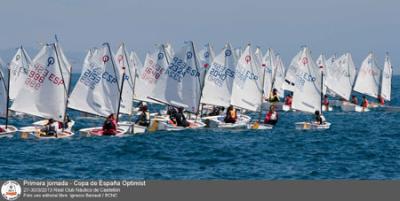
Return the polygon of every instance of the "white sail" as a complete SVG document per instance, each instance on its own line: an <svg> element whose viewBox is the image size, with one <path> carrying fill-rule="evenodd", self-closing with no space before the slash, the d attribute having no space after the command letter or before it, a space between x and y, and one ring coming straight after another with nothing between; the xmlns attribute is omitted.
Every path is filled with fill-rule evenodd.
<svg viewBox="0 0 400 201"><path fill-rule="evenodd" d="M366 95L377 98L379 93L381 81L381 71L378 66L375 57L373 53L369 53L367 57L363 61L357 77L356 80L353 90Z"/></svg>
<svg viewBox="0 0 400 201"><path fill-rule="evenodd" d="M10 109L15 111L24 113L45 118L52 118L59 121L63 121L65 112L65 105L67 96L67 92L70 74L63 74L63 72L69 72L71 67L65 65L67 62L61 52L56 52L56 49L62 49L55 44L50 45L44 45L42 48L33 60L29 69L28 77L25 79L24 86L19 91Z"/></svg>
<svg viewBox="0 0 400 201"><path fill-rule="evenodd" d="M248 45L242 54L238 61L237 67L235 72L235 76L233 84L232 93L231 104L238 107L246 109L252 111L256 111L260 108L261 104L261 99L263 95L263 88L262 77L264 73L259 59L252 51L250 45Z"/></svg>
<svg viewBox="0 0 400 201"><path fill-rule="evenodd" d="M184 107L188 111L195 113L197 113L199 108L200 94L201 87L200 86L200 72L197 66L198 59L192 42L187 42L187 44L177 53L175 55L172 60L171 60L165 73L161 75L160 79L152 93L152 98L171 105L180 106Z"/></svg>
<svg viewBox="0 0 400 201"><path fill-rule="evenodd" d="M267 52L263 58L262 65L263 66L265 71L264 76L264 92L267 98L268 97L269 97L273 89L272 90L273 85L275 72L276 66L276 56L274 52L270 47Z"/></svg>
<svg viewBox="0 0 400 201"><path fill-rule="evenodd" d="M336 59L333 57L329 59L327 65L327 69L329 73L326 79L326 85L329 90L339 96L349 101L351 95L352 87L353 87L356 74L356 70L350 53L347 53Z"/></svg>
<svg viewBox="0 0 400 201"><path fill-rule="evenodd" d="M285 83L285 69L284 64L280 56L278 54L276 57L276 66L275 81L273 87L273 88L277 89L278 95L282 98L284 97L284 93L285 87L284 89Z"/></svg>
<svg viewBox="0 0 400 201"><path fill-rule="evenodd" d="M6 80L4 75L0 70L0 117L6 117L6 113L8 108L7 103L7 89L6 84L7 86L7 80ZM2 66L0 63L0 67Z"/></svg>
<svg viewBox="0 0 400 201"><path fill-rule="evenodd" d="M263 62L263 55L262 51L260 47L257 47L254 53L256 60L257 58L257 63L262 64ZM239 56L238 58L240 58Z"/></svg>
<svg viewBox="0 0 400 201"><path fill-rule="evenodd" d="M150 96L153 89L155 85L155 82L151 81L150 76L151 77L153 71L149 69L156 69L154 65L156 65L157 61L157 57L155 54L157 53L147 53L145 59L145 61L144 66L141 62L138 57L136 53L132 52L131 57L132 63L136 66L137 72L135 84L134 96L134 100L136 100L148 102L153 103L160 103L148 98ZM157 75L157 72L156 74L153 75ZM147 68L147 73L146 71Z"/></svg>
<svg viewBox="0 0 400 201"><path fill-rule="evenodd" d="M227 44L220 54L217 55L212 63L210 68L208 71L205 79L201 102L205 104L228 107L231 103L232 87L234 79L237 64L237 60L230 44Z"/></svg>
<svg viewBox="0 0 400 201"><path fill-rule="evenodd" d="M312 59L310 50L306 47L295 56L290 65L288 71L291 80L294 84L294 93L293 97L292 108L298 110L306 112L313 113L317 110L320 110L321 104L321 72L319 68Z"/></svg>
<svg viewBox="0 0 400 201"><path fill-rule="evenodd" d="M133 97L134 83L135 69L133 65L129 61L128 56L126 52L125 45L121 44L117 51L115 55L116 67L117 65L121 78L123 74L125 71L124 83L121 96L120 111L120 113L129 115L132 114L132 105Z"/></svg>
<svg viewBox="0 0 400 201"><path fill-rule="evenodd" d="M207 44L205 47L198 52L199 63L200 73L200 81L202 85L203 85L206 73L209 68L210 68L211 64L215 57L215 54L211 44Z"/></svg>
<svg viewBox="0 0 400 201"><path fill-rule="evenodd" d="M91 56L87 56L83 66L82 73L76 85L69 98L69 108L100 116L107 116L112 113L117 113L119 101L120 91L119 84L120 76L117 69L114 68L113 62L113 57L109 49L105 43L103 47L93 52Z"/></svg>
<svg viewBox="0 0 400 201"><path fill-rule="evenodd" d="M10 89L9 96L11 100L15 99L16 96L21 87L23 87L26 79L28 77L29 67L32 61L28 54L26 53L25 49L21 46L18 50L14 57L12 59L9 66L10 70Z"/></svg>
<svg viewBox="0 0 400 201"><path fill-rule="evenodd" d="M392 71L392 67L390 59L388 55L386 55L385 60L382 76L381 93L380 93L382 98L388 101L392 100L391 99L391 87Z"/></svg>

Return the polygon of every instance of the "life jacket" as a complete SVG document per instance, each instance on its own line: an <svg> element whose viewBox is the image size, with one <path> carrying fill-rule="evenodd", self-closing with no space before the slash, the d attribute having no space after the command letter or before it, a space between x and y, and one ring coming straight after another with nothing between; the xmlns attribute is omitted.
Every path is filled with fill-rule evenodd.
<svg viewBox="0 0 400 201"><path fill-rule="evenodd" d="M323 103L323 105L328 106L329 106L329 100L324 98Z"/></svg>
<svg viewBox="0 0 400 201"><path fill-rule="evenodd" d="M278 119L278 114L277 112L273 112L269 111L266 116L264 122L264 124L266 124L272 120L274 121Z"/></svg>
<svg viewBox="0 0 400 201"><path fill-rule="evenodd" d="M103 125L103 133L106 134L116 134L117 132L117 125L115 120L109 120L109 119L105 121Z"/></svg>
<svg viewBox="0 0 400 201"><path fill-rule="evenodd" d="M291 106L292 104L292 97L286 97L285 104L286 105L287 105Z"/></svg>
<svg viewBox="0 0 400 201"><path fill-rule="evenodd" d="M363 99L362 106L362 107L367 108L369 104L368 102L369 101L365 99L364 101Z"/></svg>
<svg viewBox="0 0 400 201"><path fill-rule="evenodd" d="M380 96L379 101L380 105L384 105L385 103L384 99L381 97Z"/></svg>

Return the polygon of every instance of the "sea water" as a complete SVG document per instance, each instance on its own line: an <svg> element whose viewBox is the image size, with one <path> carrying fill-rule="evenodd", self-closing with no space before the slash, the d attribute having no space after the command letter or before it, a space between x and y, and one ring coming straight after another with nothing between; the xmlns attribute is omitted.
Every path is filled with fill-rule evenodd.
<svg viewBox="0 0 400 201"><path fill-rule="evenodd" d="M318 131L296 131L294 122L309 120L313 117L308 114L288 112L281 112L279 121L275 128L269 131L204 129L192 131L160 132L122 137L80 137L78 130L85 127L101 126L103 119L83 118L79 112L69 111L70 117L76 121L75 127L76 135L69 139L21 139L19 135L9 138L0 138L0 179L150 179L259 179L263 180L288 179L400 179L400 113L376 111L365 113L357 113L336 111L325 113L326 119L332 123L330 130ZM393 77L392 100L389 105L400 106L400 76ZM10 123L18 127L26 126L39 118L26 117L28 118L11 118ZM73 81L77 80L76 74Z"/></svg>

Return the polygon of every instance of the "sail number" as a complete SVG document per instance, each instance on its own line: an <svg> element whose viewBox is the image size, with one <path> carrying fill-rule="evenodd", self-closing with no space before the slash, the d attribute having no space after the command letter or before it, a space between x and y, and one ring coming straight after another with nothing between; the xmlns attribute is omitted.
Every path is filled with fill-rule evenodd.
<svg viewBox="0 0 400 201"><path fill-rule="evenodd" d="M199 77L200 76L200 72L197 69L193 68L181 59L177 57L174 57L167 70L167 72L168 76L175 80L179 82L181 82L183 78L187 74L191 76ZM188 54L188 58L189 60L189 56Z"/></svg>
<svg viewBox="0 0 400 201"><path fill-rule="evenodd" d="M207 79L213 82L218 86L221 87L226 79L226 78L231 77L229 78L234 78L235 74L236 73L232 70L224 66L217 63L213 63L209 71L209 74Z"/></svg>
<svg viewBox="0 0 400 201"><path fill-rule="evenodd" d="M57 85L65 84L62 78L53 73L48 70L42 65L38 63L36 64L35 64L33 69L30 70L28 76L25 81L25 85L35 89L37 90L40 89L40 88L46 79L50 81L50 83Z"/></svg>
<svg viewBox="0 0 400 201"><path fill-rule="evenodd" d="M145 69L142 75L141 74L141 79L144 80L145 80L150 83L156 83L159 78L164 71L164 68L162 67L157 63L154 63L151 59L148 65Z"/></svg>

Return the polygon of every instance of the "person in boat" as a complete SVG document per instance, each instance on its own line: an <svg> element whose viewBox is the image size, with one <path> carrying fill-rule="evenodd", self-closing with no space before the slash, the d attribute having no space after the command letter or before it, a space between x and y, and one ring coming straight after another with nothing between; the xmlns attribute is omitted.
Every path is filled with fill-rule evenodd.
<svg viewBox="0 0 400 201"><path fill-rule="evenodd" d="M6 129L2 127L0 127L0 133L6 132Z"/></svg>
<svg viewBox="0 0 400 201"><path fill-rule="evenodd" d="M353 104L358 105L358 100L356 96L354 95L352 95L351 102Z"/></svg>
<svg viewBox="0 0 400 201"><path fill-rule="evenodd" d="M272 103L278 103L280 100L278 95L277 90L275 87L272 91L272 93L269 99L269 102Z"/></svg>
<svg viewBox="0 0 400 201"><path fill-rule="evenodd" d="M325 108L326 111L330 110L329 109L329 103L328 96L326 95L324 95L323 102L322 103Z"/></svg>
<svg viewBox="0 0 400 201"><path fill-rule="evenodd" d="M377 100L378 102L382 107L385 103L383 97L380 95L378 95Z"/></svg>
<svg viewBox="0 0 400 201"><path fill-rule="evenodd" d="M264 120L264 124L275 125L278 121L278 114L275 109L275 106L273 105L271 105L269 111L266 115L265 119Z"/></svg>
<svg viewBox="0 0 400 201"><path fill-rule="evenodd" d="M66 114L65 121L64 123L60 122L59 123L59 128L69 129L67 128L69 128L69 123L71 123L71 120L68 114L67 116Z"/></svg>
<svg viewBox="0 0 400 201"><path fill-rule="evenodd" d="M148 110L147 103L146 105L145 103L140 106L139 111L142 113L140 113L138 118L135 123L136 124L141 125L139 126L144 126L148 127L150 124L150 114Z"/></svg>
<svg viewBox="0 0 400 201"><path fill-rule="evenodd" d="M292 93L288 94L285 98L285 105L288 105L290 108L292 105L292 101L293 97L292 99Z"/></svg>
<svg viewBox="0 0 400 201"><path fill-rule="evenodd" d="M207 115L210 116L217 116L221 115L221 114L224 110L225 108L221 106L222 107L218 106L214 106L212 111Z"/></svg>
<svg viewBox="0 0 400 201"><path fill-rule="evenodd" d="M175 118L176 124L177 126L186 127L190 126L190 124L187 120L184 114L184 109L183 107L179 107L177 113L175 114Z"/></svg>
<svg viewBox="0 0 400 201"><path fill-rule="evenodd" d="M226 115L224 119L224 122L227 123L234 123L232 124L236 123L237 119L237 112L235 108L234 108L231 104L227 109Z"/></svg>
<svg viewBox="0 0 400 201"><path fill-rule="evenodd" d="M169 123L172 124L176 125L177 123L176 117L177 113L177 111L175 107L169 106L168 105L167 114L169 117Z"/></svg>
<svg viewBox="0 0 400 201"><path fill-rule="evenodd" d="M366 100L366 96L364 96L362 97L362 101L361 105L363 109L368 108L369 104L367 98Z"/></svg>
<svg viewBox="0 0 400 201"><path fill-rule="evenodd" d="M41 135L52 136L56 135L57 134L58 122L57 123L54 119L50 118L48 121L40 131L41 131Z"/></svg>
<svg viewBox="0 0 400 201"><path fill-rule="evenodd" d="M103 132L103 135L116 135L117 133L117 128L116 115L112 113L106 119L104 123L102 128Z"/></svg>
<svg viewBox="0 0 400 201"><path fill-rule="evenodd" d="M316 123L320 125L325 124L326 120L325 117L321 114L319 110L315 111L315 119Z"/></svg>

